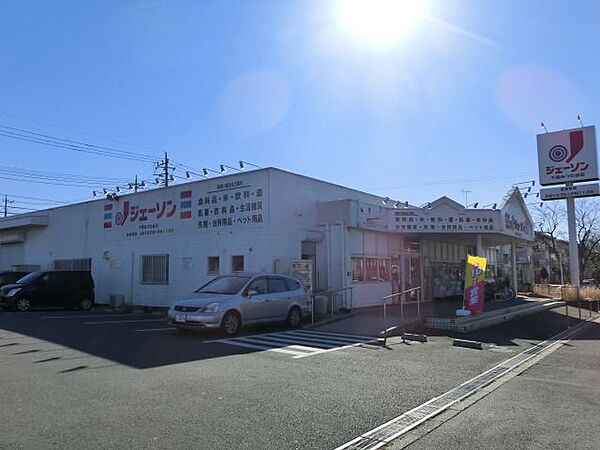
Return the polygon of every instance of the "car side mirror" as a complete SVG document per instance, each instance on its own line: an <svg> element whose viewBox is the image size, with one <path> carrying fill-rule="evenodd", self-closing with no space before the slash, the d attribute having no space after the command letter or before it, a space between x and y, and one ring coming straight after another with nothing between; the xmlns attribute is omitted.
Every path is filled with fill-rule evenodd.
<svg viewBox="0 0 600 450"><path fill-rule="evenodd" d="M247 297L250 298L255 295L259 294L259 291L258 291L254 289L251 289L247 291L246 294Z"/></svg>

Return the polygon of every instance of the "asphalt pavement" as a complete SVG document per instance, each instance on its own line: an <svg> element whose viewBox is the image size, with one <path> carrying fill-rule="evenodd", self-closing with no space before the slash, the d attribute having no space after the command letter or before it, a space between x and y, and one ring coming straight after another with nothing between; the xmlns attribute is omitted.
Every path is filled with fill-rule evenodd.
<svg viewBox="0 0 600 450"><path fill-rule="evenodd" d="M28 313L0 313L0 393L3 406L0 410L0 448L44 449L51 448L133 448L280 449L331 449L436 396L563 329L567 322L559 309L532 316L473 335L491 345L482 351L453 347L451 337L444 335L430 336L427 343L402 343L400 338L389 339L386 348L369 342L370 336L349 345L350 336L329 336L326 331L309 330L317 334L300 336L280 326L249 329L236 339L262 348L234 345L217 334L183 334L171 328L162 315L95 312L40 311ZM281 349L315 354L299 359Z"/></svg>

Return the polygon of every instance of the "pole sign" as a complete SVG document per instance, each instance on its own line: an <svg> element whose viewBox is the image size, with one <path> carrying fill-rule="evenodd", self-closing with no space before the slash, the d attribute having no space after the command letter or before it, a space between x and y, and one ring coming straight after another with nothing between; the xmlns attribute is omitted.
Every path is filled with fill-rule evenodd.
<svg viewBox="0 0 600 450"><path fill-rule="evenodd" d="M468 255L465 280L464 302L467 309L473 313L482 313L484 309L485 274L487 262L487 258Z"/></svg>
<svg viewBox="0 0 600 450"><path fill-rule="evenodd" d="M600 186L597 182L593 184L567 186L563 186L540 189L540 196L542 201L547 201L563 199L570 197L574 198L598 196L600 195Z"/></svg>
<svg viewBox="0 0 600 450"><path fill-rule="evenodd" d="M595 129L594 125L580 128L547 133L537 135L537 142L539 177L539 181L542 186L598 180L598 171Z"/></svg>

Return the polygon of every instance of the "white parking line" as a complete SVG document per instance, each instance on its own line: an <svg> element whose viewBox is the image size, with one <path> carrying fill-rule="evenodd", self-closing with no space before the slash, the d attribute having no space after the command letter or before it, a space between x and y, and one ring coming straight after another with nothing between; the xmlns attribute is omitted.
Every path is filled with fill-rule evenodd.
<svg viewBox="0 0 600 450"><path fill-rule="evenodd" d="M151 319L129 320L125 320L105 321L101 321L83 322L84 325L95 325L110 324L131 323L152 322L166 322L166 319L162 318L160 319Z"/></svg>
<svg viewBox="0 0 600 450"><path fill-rule="evenodd" d="M58 316L43 316L42 319L62 319L83 318L95 318L114 317L137 316L142 316L155 315L148 313L143 313L121 314L116 313L112 314L103 314L105 315L97 314L80 315Z"/></svg>
<svg viewBox="0 0 600 450"><path fill-rule="evenodd" d="M143 332L162 331L166 331L175 330L178 328L172 327L168 327L164 328L156 328L146 329L142 329L134 330L137 332Z"/></svg>

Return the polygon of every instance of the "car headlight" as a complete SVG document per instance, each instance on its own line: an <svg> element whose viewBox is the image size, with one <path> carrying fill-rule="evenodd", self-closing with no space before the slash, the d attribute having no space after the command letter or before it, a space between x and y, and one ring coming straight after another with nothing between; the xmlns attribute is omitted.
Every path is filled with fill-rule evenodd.
<svg viewBox="0 0 600 450"><path fill-rule="evenodd" d="M7 295L8 297L12 297L18 293L21 289L22 288L14 288L9 291Z"/></svg>
<svg viewBox="0 0 600 450"><path fill-rule="evenodd" d="M209 304L203 308L202 312L217 312L219 309L219 304L218 302L214 302L214 303Z"/></svg>

